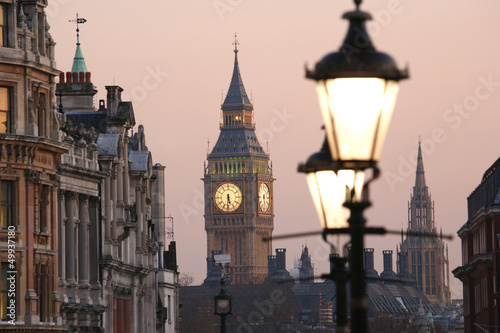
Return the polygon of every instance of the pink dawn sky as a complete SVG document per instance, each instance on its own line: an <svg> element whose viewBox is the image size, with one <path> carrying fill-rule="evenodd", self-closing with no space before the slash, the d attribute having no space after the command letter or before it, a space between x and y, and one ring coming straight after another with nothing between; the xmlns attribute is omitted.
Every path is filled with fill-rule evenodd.
<svg viewBox="0 0 500 333"><path fill-rule="evenodd" d="M194 276L196 284L202 283L206 273L206 241L203 212L203 169L208 143L211 148L218 137L221 99L227 91L232 73L234 56L232 43L236 31L240 43L238 57L246 92L252 93L257 134L264 149L269 145L274 175L275 235L319 230L320 226L303 174L296 173L297 165L319 149L323 139L322 122L313 81L304 78L305 64L311 67L325 54L339 48L347 30L347 22L341 19L342 13L354 8L353 1L323 0L217 0L193 1L151 0L142 2L127 0L50 0L47 12L51 33L56 42L57 68L70 72L76 43L75 24L68 22L78 14L88 20L80 28L80 40L87 67L98 90L98 99L106 99L104 85L116 84L124 88L124 98L133 102L136 122L145 126L147 145L153 155L154 162L166 165L166 212L174 217L179 270ZM414 184L417 143L421 136L426 180L435 204L436 226L455 236L449 243L450 271L461 264L461 244L455 232L467 221L467 197L479 183L483 173L500 155L498 123L500 119L500 45L498 41L500 2L493 0L365 0L361 7L375 18L367 25L376 48L392 55L401 67L409 66L411 79L401 82L399 96L380 162L382 176L370 186L372 206L365 213L369 226L384 226L392 231L406 227L408 201ZM318 237L273 241L273 248L287 248L287 265L290 269L307 242L318 275L328 271L328 246ZM375 248L375 269L382 271L382 250L396 250L400 236L367 236L366 246ZM462 298L461 285L450 273L452 298ZM348 239L342 238L337 243L341 245Z"/></svg>

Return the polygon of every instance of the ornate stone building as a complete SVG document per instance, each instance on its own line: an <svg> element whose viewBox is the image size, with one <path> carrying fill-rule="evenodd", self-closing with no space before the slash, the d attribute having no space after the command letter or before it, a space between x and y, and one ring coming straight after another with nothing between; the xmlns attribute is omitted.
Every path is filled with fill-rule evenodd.
<svg viewBox="0 0 500 333"><path fill-rule="evenodd" d="M61 117L54 112L54 80L58 72L55 68L54 55L54 42L50 35L44 11L47 1L0 1L0 197L0 259L1 263L0 312L2 323L21 325L32 332L55 331L61 329L60 299L57 277L59 273L58 250L58 165L62 154L68 151L68 146L59 140L59 127Z"/></svg>
<svg viewBox="0 0 500 333"><path fill-rule="evenodd" d="M54 46L44 12L47 0L0 0L0 322L0 330L30 332L60 331L79 332L178 332L178 275L175 257L175 242L170 243L164 256L165 226L164 166L153 163L151 152L147 149L143 126L134 134L135 119L132 103L120 100L122 89L117 86L107 86L107 99L100 101L98 110L94 104L95 88L86 67L81 48L78 41L72 72L60 74L54 63ZM55 78L59 73L59 83L55 86Z"/></svg>
<svg viewBox="0 0 500 333"><path fill-rule="evenodd" d="M232 79L225 99L221 107L220 134L217 142L208 156L208 164L205 168L204 182L205 200L205 229L207 233L207 257L211 257L214 251L231 255L231 277L233 284L262 283L267 276L267 256L272 254L271 241L263 242L262 238L271 236L274 225L273 202L273 177L268 156L261 146L255 133L253 106L246 93L240 73L238 61L238 43L235 39L234 46L235 58Z"/></svg>
<svg viewBox="0 0 500 333"><path fill-rule="evenodd" d="M449 272L448 251L441 237L439 237L435 224L434 203L431 198L425 178L421 148L419 143L415 184L410 200L408 210L408 226L406 235L403 240L403 232L400 247L400 251L406 254L408 262L408 271L415 279L418 287L432 303L450 306L451 299L449 280ZM411 233L423 233L430 234L434 237L422 237ZM440 234L442 237L442 230Z"/></svg>
<svg viewBox="0 0 500 333"><path fill-rule="evenodd" d="M74 144L68 155L63 156L61 190L64 194L61 205L61 221L66 231L62 236L61 246L66 249L66 253L61 253L61 257L66 256L66 275L61 274L61 290L65 291L62 307L63 321L69 328L106 332L174 332L178 327L177 306L177 265L170 262L164 266L162 247L165 242L165 224L164 166L157 164L153 165L152 155L146 145L144 126L139 125L137 133L133 134L132 130L136 124L132 103L121 99L122 88L118 86L106 86L107 98L99 101L99 109L95 109L93 99L96 92L86 67L81 47L78 42L72 72L61 73L57 89L59 107L66 120L62 130L67 134L63 141ZM171 244L168 253L175 258L175 244ZM96 164L83 164L82 158L89 159ZM78 245L72 249L67 246L71 242Z"/></svg>

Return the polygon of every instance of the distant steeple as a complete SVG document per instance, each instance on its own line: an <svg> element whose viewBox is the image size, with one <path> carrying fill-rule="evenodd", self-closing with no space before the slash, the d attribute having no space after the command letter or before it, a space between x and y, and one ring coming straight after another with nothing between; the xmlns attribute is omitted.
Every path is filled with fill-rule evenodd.
<svg viewBox="0 0 500 333"><path fill-rule="evenodd" d="M426 186L425 176L421 148L421 142L419 137L418 148L417 167L416 171L415 188L425 188Z"/></svg>
<svg viewBox="0 0 500 333"><path fill-rule="evenodd" d="M221 108L223 111L240 110L244 109L247 110L253 110L253 106L248 97L242 80L239 68L237 55L238 53L238 47L239 43L237 39L236 40L237 35L235 33L235 40L233 43L235 56L233 73L230 85L225 99L223 103Z"/></svg>
<svg viewBox="0 0 500 333"><path fill-rule="evenodd" d="M79 18L77 13L76 18L77 19L71 20L69 21L71 22L75 22L77 26L76 32L77 32L77 45L74 59L72 68L72 72L76 72L77 73L82 72L86 73L87 69L83 55L80 45L79 34L79 24L82 24L86 22L86 19L82 18Z"/></svg>

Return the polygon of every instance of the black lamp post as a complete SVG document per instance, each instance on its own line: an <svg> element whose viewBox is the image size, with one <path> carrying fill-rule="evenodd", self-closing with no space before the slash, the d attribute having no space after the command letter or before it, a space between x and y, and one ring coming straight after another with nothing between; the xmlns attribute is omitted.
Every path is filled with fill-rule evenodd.
<svg viewBox="0 0 500 333"><path fill-rule="evenodd" d="M221 288L218 295L214 296L215 304L215 315L221 316L221 328L220 333L226 333L225 319L232 314L232 296L225 291L225 283L224 278L221 278L220 285L221 283Z"/></svg>
<svg viewBox="0 0 500 333"><path fill-rule="evenodd" d="M365 170L373 169L374 178L378 177L378 169L376 165L380 155L392 114L398 89L398 81L409 77L407 70L398 69L394 60L387 54L376 51L366 30L365 21L371 19L371 15L358 9L362 0L354 0L357 9L344 14L342 18L349 19L349 29L340 50L326 55L316 64L314 70L306 70L306 77L315 80L326 132L327 142L319 153L313 154L304 165L299 166L299 171L307 173L308 182L323 228L323 235L334 233L349 233L351 237L350 271L351 281L351 327L353 333L363 333L368 332L365 276L363 260L364 234L371 231L365 227L366 220L363 215L364 210L370 206L367 191L368 182L363 184ZM346 223L341 201L344 207L349 208L350 216ZM330 158L324 153L330 150Z"/></svg>

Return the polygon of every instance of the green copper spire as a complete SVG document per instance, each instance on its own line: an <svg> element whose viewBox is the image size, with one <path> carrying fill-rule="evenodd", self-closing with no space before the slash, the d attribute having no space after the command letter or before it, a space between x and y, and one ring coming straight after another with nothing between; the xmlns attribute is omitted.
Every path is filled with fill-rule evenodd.
<svg viewBox="0 0 500 333"><path fill-rule="evenodd" d="M77 13L75 20L70 20L70 22L75 22L77 25L77 30L76 28L77 34L77 46L76 50L73 64L72 68L72 72L82 72L86 73L87 69L83 55L80 45L79 36L79 29L78 24L86 23L86 19L82 18L79 18Z"/></svg>

